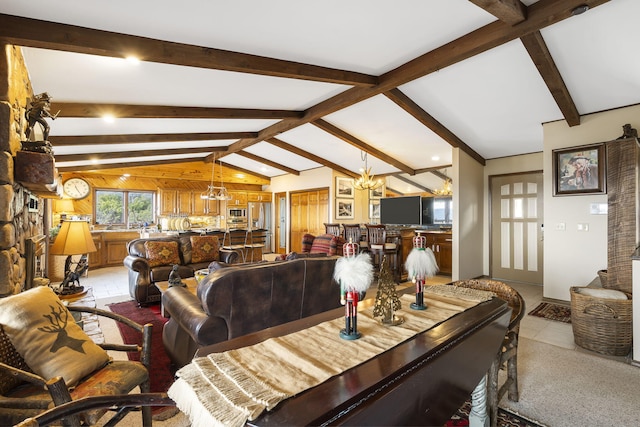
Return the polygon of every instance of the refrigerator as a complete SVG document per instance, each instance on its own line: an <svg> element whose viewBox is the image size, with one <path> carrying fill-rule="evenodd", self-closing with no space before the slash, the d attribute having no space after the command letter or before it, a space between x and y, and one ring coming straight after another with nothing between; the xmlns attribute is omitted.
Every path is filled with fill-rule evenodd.
<svg viewBox="0 0 640 427"><path fill-rule="evenodd" d="M271 202L249 202L247 211L248 221L248 225L253 229L262 229L266 230L266 243L265 241L266 248L265 253L269 253L273 252L272 245L272 232L271 209Z"/></svg>

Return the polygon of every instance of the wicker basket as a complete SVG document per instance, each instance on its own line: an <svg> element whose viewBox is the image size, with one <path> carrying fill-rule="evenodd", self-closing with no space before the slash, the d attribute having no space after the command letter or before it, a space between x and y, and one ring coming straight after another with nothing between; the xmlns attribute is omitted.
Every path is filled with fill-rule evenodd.
<svg viewBox="0 0 640 427"><path fill-rule="evenodd" d="M606 355L625 356L631 351L632 341L632 305L631 294L626 292L628 300L600 298L579 293L580 287L571 287L571 317L575 343L583 348Z"/></svg>

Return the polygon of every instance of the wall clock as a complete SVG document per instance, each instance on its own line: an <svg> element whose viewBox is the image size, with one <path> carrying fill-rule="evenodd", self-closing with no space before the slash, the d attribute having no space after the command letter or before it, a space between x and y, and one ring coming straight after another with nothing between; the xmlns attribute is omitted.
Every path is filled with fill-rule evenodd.
<svg viewBox="0 0 640 427"><path fill-rule="evenodd" d="M81 199L89 195L90 191L90 187L89 183L85 180L80 178L69 178L63 185L63 189L65 194L74 199Z"/></svg>

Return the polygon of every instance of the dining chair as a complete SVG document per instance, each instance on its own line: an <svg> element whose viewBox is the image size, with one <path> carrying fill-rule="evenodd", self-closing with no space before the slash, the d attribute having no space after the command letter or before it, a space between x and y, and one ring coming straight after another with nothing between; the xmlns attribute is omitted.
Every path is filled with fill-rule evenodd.
<svg viewBox="0 0 640 427"><path fill-rule="evenodd" d="M503 282L490 279L471 279L453 282L454 286L490 291L495 293L497 297L507 302L512 311L510 321L501 347L490 369L487 387L488 407L491 425L493 427L497 426L498 403L504 394L508 392L508 399L517 402L519 397L517 374L517 354L520 322L525 314L525 302L521 295L514 288ZM498 372L505 363L507 374L504 383L499 385Z"/></svg>
<svg viewBox="0 0 640 427"><path fill-rule="evenodd" d="M394 280L399 281L400 277L399 261L400 249L400 244L397 238L388 239L386 227L384 224L366 224L368 245L376 271L379 271L383 258L386 254L389 260L389 266L393 274Z"/></svg>
<svg viewBox="0 0 640 427"><path fill-rule="evenodd" d="M325 234L332 234L336 236L341 236L342 234L340 227L340 224L336 223L324 223L325 229Z"/></svg>
<svg viewBox="0 0 640 427"><path fill-rule="evenodd" d="M342 225L344 232L344 237L346 242L358 243L360 247L359 252L368 252L368 242L363 237L362 231L360 225L361 224L349 224L343 223Z"/></svg>

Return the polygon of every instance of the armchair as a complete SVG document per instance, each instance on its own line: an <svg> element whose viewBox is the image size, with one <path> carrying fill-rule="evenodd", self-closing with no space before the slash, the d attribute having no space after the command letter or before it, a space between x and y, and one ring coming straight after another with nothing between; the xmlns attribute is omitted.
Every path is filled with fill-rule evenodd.
<svg viewBox="0 0 640 427"><path fill-rule="evenodd" d="M49 287L39 287L0 300L0 425L13 425L37 416L54 407L99 395L104 402L114 401L110 406L116 406L117 413L112 418L113 423L119 422L131 409L130 399L142 406L142 426L150 426L152 421L150 404L158 401L158 394L149 394L149 366L151 358L151 324L141 325L110 311L87 307L65 307ZM141 345L104 344L96 345L76 324L71 312L88 312L123 323L141 333ZM95 424L108 410L104 407L79 406L82 412L66 416L63 420L63 425ZM111 360L105 350L135 352L140 353L140 362L125 360ZM128 395L135 387L140 387L141 395Z"/></svg>

